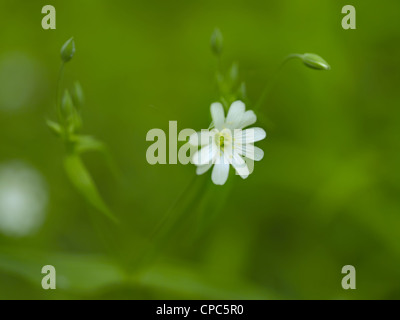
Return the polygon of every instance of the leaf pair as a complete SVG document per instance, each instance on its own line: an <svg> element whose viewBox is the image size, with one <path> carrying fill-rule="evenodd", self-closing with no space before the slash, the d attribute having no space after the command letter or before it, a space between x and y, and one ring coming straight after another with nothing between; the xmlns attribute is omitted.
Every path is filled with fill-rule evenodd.
<svg viewBox="0 0 400 320"><path fill-rule="evenodd" d="M69 178L73 185L86 200L95 208L104 214L114 222L118 224L118 219L114 215L108 207L100 195L96 186L90 174L86 168L80 156L77 154L72 153L67 155L64 160L64 168Z"/></svg>

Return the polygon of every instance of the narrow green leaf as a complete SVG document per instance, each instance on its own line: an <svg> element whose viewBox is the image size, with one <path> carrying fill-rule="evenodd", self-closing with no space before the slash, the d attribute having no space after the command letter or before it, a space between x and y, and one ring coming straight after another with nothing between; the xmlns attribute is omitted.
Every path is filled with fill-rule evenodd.
<svg viewBox="0 0 400 320"><path fill-rule="evenodd" d="M105 146L102 142L91 136L81 135L79 135L72 138L75 143L75 151L80 154L85 152L92 151L97 151L104 152L105 150Z"/></svg>
<svg viewBox="0 0 400 320"><path fill-rule="evenodd" d="M53 134L54 133L57 137L61 137L63 134L63 129L59 123L50 120L46 120L46 123L49 128Z"/></svg>
<svg viewBox="0 0 400 320"><path fill-rule="evenodd" d="M97 255L77 254L55 253L27 250L17 247L8 247L2 246L0 256L0 270L8 274L16 275L30 283L36 287L40 286L41 281L43 277L41 270L45 262L55 266L57 273L57 290L67 291L77 293L90 294L112 285L117 285L123 283L126 277L121 268L113 261L104 256Z"/></svg>
<svg viewBox="0 0 400 320"><path fill-rule="evenodd" d="M230 299L234 300L247 299L276 299L277 297L274 293L263 287L253 283L249 283L247 279L237 276L233 278L229 276L211 277L207 276L205 270L186 265L182 263L176 264L160 263L150 268L146 269L135 278L134 278L139 285L155 290L165 290L183 297L189 297L192 299Z"/></svg>
<svg viewBox="0 0 400 320"><path fill-rule="evenodd" d="M15 246L0 246L0 270L7 274L17 276L36 287L40 285L43 276L40 272L45 262L55 266L57 273L57 290L64 292L76 294L94 294L118 286L124 285L129 288L145 287L156 292L167 292L193 298L232 299L274 299L278 298L274 293L237 275L233 280L230 275L217 278L207 276L205 270L181 262L177 263L164 262L143 270L139 273L130 275L125 273L121 267L114 261L103 255L96 255L46 252L35 250L24 250Z"/></svg>
<svg viewBox="0 0 400 320"><path fill-rule="evenodd" d="M118 223L117 219L109 209L100 195L94 182L90 174L83 163L79 155L75 154L68 154L64 161L64 166L67 174L70 180L79 193L86 199L86 201L109 218L114 222Z"/></svg>
<svg viewBox="0 0 400 320"><path fill-rule="evenodd" d="M82 154L86 152L100 152L103 156L112 173L117 180L121 179L121 174L110 153L106 145L102 142L91 136L81 135L71 136L71 140L74 144L73 150L78 154Z"/></svg>

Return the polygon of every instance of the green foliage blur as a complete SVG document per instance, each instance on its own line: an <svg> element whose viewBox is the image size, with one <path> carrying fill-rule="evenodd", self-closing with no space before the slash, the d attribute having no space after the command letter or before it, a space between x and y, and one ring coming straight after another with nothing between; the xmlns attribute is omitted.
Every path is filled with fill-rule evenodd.
<svg viewBox="0 0 400 320"><path fill-rule="evenodd" d="M44 181L48 201L43 222L33 234L17 236L4 233L0 222L0 299L400 299L400 98L400 2L391 0L373 1L345 0L150 1L92 0L52 1L57 13L56 30L43 30L41 26L43 1L0 0L0 173L17 161L34 170ZM246 181L232 173L224 187L211 185L210 172L198 178L193 165L148 165L146 133L154 127L168 131L168 121L178 120L178 130L207 128L210 122L209 105L219 98L215 76L217 62L210 48L210 36L217 26L224 36L221 66L225 71L237 61L240 80L246 82L249 109L254 105L281 62L288 54L312 52L320 55L332 66L330 71L309 70L298 60L289 61L278 75L273 89L257 115L269 137L257 144L265 151L264 160L256 163L254 172ZM83 133L96 137L107 146L119 173L113 173L104 157L95 153L83 154L82 158L105 201L120 222L115 224L88 203L71 183L64 169L65 148L46 126L46 119L56 119L55 106L61 47L73 35L76 45L75 55L65 68L63 85L70 89L78 79L85 94L85 104L82 108ZM341 8L349 3L357 9L357 30L343 30ZM49 264L55 266L57 273L57 290L43 290L41 268ZM354 265L357 271L357 290L342 290L343 265ZM0 201L5 201L9 184L5 174L0 174ZM10 205L24 206L17 200ZM0 211L8 207L0 203ZM153 234L158 225L161 231Z"/></svg>

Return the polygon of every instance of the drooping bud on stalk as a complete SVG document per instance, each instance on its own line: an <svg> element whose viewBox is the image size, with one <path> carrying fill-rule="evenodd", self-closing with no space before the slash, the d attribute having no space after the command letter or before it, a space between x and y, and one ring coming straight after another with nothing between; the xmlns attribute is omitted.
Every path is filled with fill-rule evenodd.
<svg viewBox="0 0 400 320"><path fill-rule="evenodd" d="M75 53L75 44L73 38L73 37L71 38L65 42L61 49L61 57L63 61L63 62L67 62L71 60Z"/></svg>
<svg viewBox="0 0 400 320"><path fill-rule="evenodd" d="M330 70L331 68L329 64L322 58L318 55L310 53L306 53L298 56L302 59L302 60L305 65L310 68L318 70Z"/></svg>

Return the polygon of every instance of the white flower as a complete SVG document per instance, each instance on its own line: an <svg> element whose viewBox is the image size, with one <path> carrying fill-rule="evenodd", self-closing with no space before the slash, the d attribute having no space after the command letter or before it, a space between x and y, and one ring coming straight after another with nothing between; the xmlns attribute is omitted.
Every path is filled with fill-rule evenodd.
<svg viewBox="0 0 400 320"><path fill-rule="evenodd" d="M22 162L12 162L12 163L0 166L0 232L11 237L19 237L31 235L37 231L42 225L45 219L46 209L48 201L48 193L46 184L42 176L39 172Z"/></svg>
<svg viewBox="0 0 400 320"><path fill-rule="evenodd" d="M262 140L266 137L266 132L261 128L251 128L243 130L242 129L255 123L257 118L254 112L250 110L245 111L245 104L241 101L234 101L231 106L225 119L223 106L219 103L213 103L211 106L211 113L214 127L194 134L190 136L189 144L202 147L192 156L192 163L197 166L196 174L200 175L208 171L214 165L212 172L212 180L215 185L224 185L228 178L230 165L237 171L235 172L244 179L248 177L250 173L248 162L252 160L259 161L263 158L264 152L259 148L254 146L254 142Z"/></svg>

